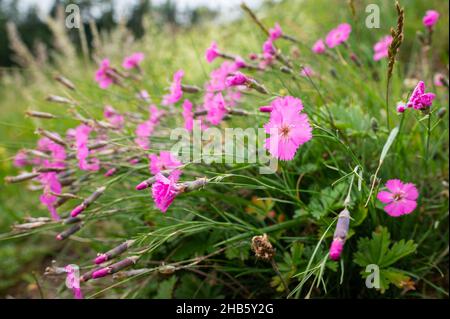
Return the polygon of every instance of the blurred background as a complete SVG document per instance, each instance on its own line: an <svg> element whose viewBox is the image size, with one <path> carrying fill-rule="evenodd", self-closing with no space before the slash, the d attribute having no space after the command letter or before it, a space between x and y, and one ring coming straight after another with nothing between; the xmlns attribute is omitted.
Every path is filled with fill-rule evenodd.
<svg viewBox="0 0 450 319"><path fill-rule="evenodd" d="M105 0L4 0L0 0L0 66L6 67L16 65L12 55L7 33L6 21L14 22L25 44L37 51L42 50L43 46L52 49L52 34L46 22L48 16L55 17L59 5L65 7L71 3L75 3L79 6L86 32L87 43L91 43L92 35L88 26L90 20L95 21L100 32L112 30L122 20L127 20L126 25L137 39L143 37L142 16L150 16L158 25L164 25L187 28L210 21L219 23L228 21L237 17L241 14L239 7L241 0ZM264 1L260 0L250 0L245 2L252 8L258 8ZM74 43L80 43L77 30L75 29L69 34Z"/></svg>

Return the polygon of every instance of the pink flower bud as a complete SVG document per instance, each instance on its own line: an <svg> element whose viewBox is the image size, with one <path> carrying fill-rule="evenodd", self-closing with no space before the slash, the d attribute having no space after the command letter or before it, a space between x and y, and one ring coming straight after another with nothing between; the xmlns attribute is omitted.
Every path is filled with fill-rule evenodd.
<svg viewBox="0 0 450 319"><path fill-rule="evenodd" d="M71 211L71 215L72 217L76 217L78 215L82 212L83 212L86 207L82 204L80 204Z"/></svg>
<svg viewBox="0 0 450 319"><path fill-rule="evenodd" d="M332 243L330 249L330 254L329 252L330 259L334 260L335 261L339 260L344 246L344 240L343 240L340 238L335 238Z"/></svg>
<svg viewBox="0 0 450 319"><path fill-rule="evenodd" d="M94 261L96 265L97 264L100 264L108 260L108 256L105 254L100 254L100 255L96 257Z"/></svg>
<svg viewBox="0 0 450 319"><path fill-rule="evenodd" d="M272 108L273 110L272 106L263 106L259 108L260 112L264 112L268 113L272 112Z"/></svg>
<svg viewBox="0 0 450 319"><path fill-rule="evenodd" d="M92 278L94 279L103 277L107 276L110 272L110 268L108 267L104 268L103 268L96 271L92 274Z"/></svg>
<svg viewBox="0 0 450 319"><path fill-rule="evenodd" d="M229 87L236 86L244 85L249 81L248 77L243 74L240 72L236 72L231 76L227 77L226 81L226 85Z"/></svg>

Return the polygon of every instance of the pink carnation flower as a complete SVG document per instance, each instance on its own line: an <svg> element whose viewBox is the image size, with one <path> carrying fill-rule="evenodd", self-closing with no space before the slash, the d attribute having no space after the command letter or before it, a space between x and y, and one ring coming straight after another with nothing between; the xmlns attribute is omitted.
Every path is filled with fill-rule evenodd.
<svg viewBox="0 0 450 319"><path fill-rule="evenodd" d="M164 213L172 203L178 194L179 194L180 190L175 181L170 175L169 178L167 178L159 172L156 176L156 182L152 186L152 196L156 206L159 209Z"/></svg>
<svg viewBox="0 0 450 319"><path fill-rule="evenodd" d="M153 154L149 155L150 163L150 170L152 174L157 174L165 170L170 170L175 169L182 165L182 163L177 159L175 155L168 151L161 151L159 157L155 154Z"/></svg>
<svg viewBox="0 0 450 319"><path fill-rule="evenodd" d="M77 151L77 157L79 164L79 168L82 170L96 171L100 168L99 164L99 160L95 158L91 159L90 164L88 161L88 157L90 152L88 148L88 141L89 135L93 128L85 124L81 124L76 128L75 137L75 143Z"/></svg>
<svg viewBox="0 0 450 319"><path fill-rule="evenodd" d="M53 220L60 220L59 216L54 205L58 198L51 193L60 194L62 190L62 187L55 172L49 172L47 173L41 173L39 176L40 181L44 188L43 193L40 197L41 203L45 205L49 211L51 216Z"/></svg>
<svg viewBox="0 0 450 319"><path fill-rule="evenodd" d="M280 38L283 34L282 30L279 24L277 22L274 27L269 30L269 36L270 40L274 41Z"/></svg>
<svg viewBox="0 0 450 319"><path fill-rule="evenodd" d="M193 130L193 124L194 118L192 110L193 106L191 102L187 99L183 102L183 113L182 113L185 123L184 127L189 132Z"/></svg>
<svg viewBox="0 0 450 319"><path fill-rule="evenodd" d="M327 45L329 48L333 48L347 41L351 32L352 29L350 25L346 23L342 23L344 24L341 24L337 27L331 30L328 34L325 41Z"/></svg>
<svg viewBox="0 0 450 319"><path fill-rule="evenodd" d="M164 96L163 98L162 105L166 105L165 106L174 104L177 102L181 99L183 94L181 86L181 81L184 75L184 71L183 70L179 70L174 74L173 79L173 81L170 88L170 94Z"/></svg>
<svg viewBox="0 0 450 319"><path fill-rule="evenodd" d="M135 141L142 149L147 150L150 148L150 144L149 137L153 134L155 127L159 122L159 119L164 115L164 111L160 110L154 105L149 105L149 111L150 115L148 120L140 124L136 127L135 132L136 136Z"/></svg>
<svg viewBox="0 0 450 319"><path fill-rule="evenodd" d="M312 48L312 51L317 54L321 54L325 52L326 51L326 47L324 42L321 38L314 43L314 44Z"/></svg>
<svg viewBox="0 0 450 319"><path fill-rule="evenodd" d="M417 110L420 110L425 109L431 106L435 97L435 93L425 93L425 85L423 81L420 81L417 85L412 94L407 104L407 105L410 109L411 107Z"/></svg>
<svg viewBox="0 0 450 319"><path fill-rule="evenodd" d="M270 121L264 125L265 130L270 136L265 142L265 147L271 155L282 160L292 160L299 146L312 139L312 129L309 123L308 116L305 114L300 113L303 109L302 100L290 96L285 97L280 97L274 100L271 104L272 109L270 113Z"/></svg>
<svg viewBox="0 0 450 319"><path fill-rule="evenodd" d="M214 61L220 54L216 42L212 42L210 46L206 51L205 53L205 57L208 63L210 63Z"/></svg>
<svg viewBox="0 0 450 319"><path fill-rule="evenodd" d="M276 50L274 44L273 46L273 41L269 38L268 40L264 42L263 47L263 54L265 58L273 58L276 54Z"/></svg>
<svg viewBox="0 0 450 319"><path fill-rule="evenodd" d="M431 28L436 24L439 18L439 14L437 11L433 10L428 10L423 18L422 23L423 21L424 26Z"/></svg>
<svg viewBox="0 0 450 319"><path fill-rule="evenodd" d="M218 125L222 120L225 116L227 112L225 101L222 94L223 93L219 93L214 95L208 94L205 98L207 101L204 106L208 113L207 114L207 119L210 123L214 125Z"/></svg>
<svg viewBox="0 0 450 319"><path fill-rule="evenodd" d="M245 85L249 80L249 78L247 76L240 72L236 72L232 75L227 77L226 82L227 87L238 86Z"/></svg>
<svg viewBox="0 0 450 319"><path fill-rule="evenodd" d="M23 167L27 165L28 163L28 157L25 151L23 150L21 150L15 154L13 165L16 167Z"/></svg>
<svg viewBox="0 0 450 319"><path fill-rule="evenodd" d="M417 205L416 201L419 195L418 191L414 184L410 183L404 183L397 179L388 180L385 185L388 191L380 191L377 196L378 200L385 204L389 204L383 207L387 214L393 217L397 217L402 215L409 214L415 209Z"/></svg>
<svg viewBox="0 0 450 319"><path fill-rule="evenodd" d="M138 68L140 63L142 62L145 56L144 53L140 52L136 52L129 56L124 58L122 65L125 69L129 69Z"/></svg>
<svg viewBox="0 0 450 319"><path fill-rule="evenodd" d="M374 61L379 61L379 60L388 56L388 51L389 47L393 40L392 36L388 35L378 40L380 41L376 43L373 48L374 49L374 53L373 57Z"/></svg>
<svg viewBox="0 0 450 319"><path fill-rule="evenodd" d="M75 299L83 299L83 295L80 286L80 281L79 272L76 268L71 265L67 265L65 268L66 274L67 272L66 283L67 287L72 289L74 296Z"/></svg>
<svg viewBox="0 0 450 319"><path fill-rule="evenodd" d="M109 59L103 59L101 63L98 70L96 71L95 76L95 81L99 83L100 88L105 89L114 83L114 77L110 76L113 71L110 65L110 63Z"/></svg>

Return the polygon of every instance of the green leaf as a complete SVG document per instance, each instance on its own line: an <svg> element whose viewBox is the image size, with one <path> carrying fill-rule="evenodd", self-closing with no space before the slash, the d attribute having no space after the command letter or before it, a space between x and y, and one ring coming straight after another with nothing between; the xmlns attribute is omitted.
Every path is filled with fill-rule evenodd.
<svg viewBox="0 0 450 319"><path fill-rule="evenodd" d="M343 183L337 184L334 188L330 187L325 188L320 191L320 193L313 197L308 205L311 215L317 219L319 219L325 216L330 212L337 208L342 207L342 201L340 200L345 193L346 185Z"/></svg>
<svg viewBox="0 0 450 319"><path fill-rule="evenodd" d="M382 163L384 160L389 150L397 135L399 131L399 129L398 127L394 127L396 128L392 129L384 146L381 153L380 159L380 163Z"/></svg>
<svg viewBox="0 0 450 319"><path fill-rule="evenodd" d="M389 267L402 258L415 252L417 247L412 240L406 241L404 239L391 245L390 235L386 227L380 227L372 234L372 238L361 238L358 242L358 249L354 256L354 262L365 269L368 265L373 264L379 266L380 284L380 289L381 293L388 289L390 284L394 284L398 287L402 287L410 282L410 278L404 274L402 270L396 269ZM367 277L370 274L363 271L362 274L363 278Z"/></svg>
<svg viewBox="0 0 450 319"><path fill-rule="evenodd" d="M160 283L158 287L157 293L154 298L157 299L167 299L172 298L173 290L178 277L174 276L173 276L168 279L161 282Z"/></svg>

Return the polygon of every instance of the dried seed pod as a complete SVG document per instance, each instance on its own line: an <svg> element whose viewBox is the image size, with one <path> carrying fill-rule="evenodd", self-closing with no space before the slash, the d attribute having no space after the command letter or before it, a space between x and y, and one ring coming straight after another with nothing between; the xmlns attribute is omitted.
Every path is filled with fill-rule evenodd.
<svg viewBox="0 0 450 319"><path fill-rule="evenodd" d="M77 102L64 97L59 96L55 95L48 95L46 99L47 101L62 104L66 104L75 105L79 104Z"/></svg>
<svg viewBox="0 0 450 319"><path fill-rule="evenodd" d="M25 112L26 115L30 117L40 118L47 119L52 119L56 118L56 116L50 113L29 110Z"/></svg>
<svg viewBox="0 0 450 319"><path fill-rule="evenodd" d="M6 183L17 183L25 181L30 180L40 175L41 174L32 172L34 173L26 172L28 173L23 173L19 175L15 176L6 176L4 179Z"/></svg>
<svg viewBox="0 0 450 319"><path fill-rule="evenodd" d="M57 81L63 85L71 90L75 90L75 85L69 80L61 75L57 75L53 78Z"/></svg>
<svg viewBox="0 0 450 319"><path fill-rule="evenodd" d="M267 234L263 234L262 236L254 236L252 239L252 243L251 247L254 252L256 257L262 259L266 261L272 260L275 254L275 251L273 247L268 238Z"/></svg>
<svg viewBox="0 0 450 319"><path fill-rule="evenodd" d="M186 85L182 84L181 87L182 91L185 93L197 93L201 92L201 89L199 87L191 85Z"/></svg>
<svg viewBox="0 0 450 319"><path fill-rule="evenodd" d="M55 133L47 131L41 128L36 129L36 133L46 137L53 141L54 142L64 147L67 147L67 145L65 141L59 137L59 135Z"/></svg>

